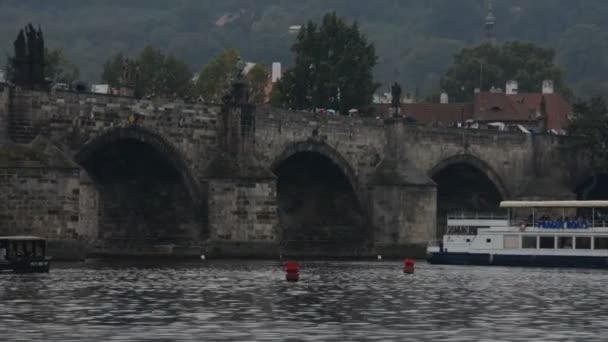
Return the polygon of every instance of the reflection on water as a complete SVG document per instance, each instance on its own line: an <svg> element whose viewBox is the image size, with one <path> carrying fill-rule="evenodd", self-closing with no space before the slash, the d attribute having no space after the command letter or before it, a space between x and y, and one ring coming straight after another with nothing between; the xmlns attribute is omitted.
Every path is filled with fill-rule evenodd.
<svg viewBox="0 0 608 342"><path fill-rule="evenodd" d="M57 265L48 275L1 275L0 280L0 340L81 341L225 341L278 340L329 341L359 340L380 341L426 340L457 341L503 340L508 341L605 341L608 330L608 311L603 304L608 298L608 271L456 267L431 266L420 262L414 275L403 275L400 263L392 262L309 262L301 264L301 282L285 283L282 265L277 262L207 262L155 265L93 262L73 265Z"/></svg>

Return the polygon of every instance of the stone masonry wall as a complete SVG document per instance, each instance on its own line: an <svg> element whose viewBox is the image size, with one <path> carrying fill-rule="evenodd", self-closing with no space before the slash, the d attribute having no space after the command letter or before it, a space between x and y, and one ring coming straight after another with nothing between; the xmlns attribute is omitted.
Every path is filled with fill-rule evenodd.
<svg viewBox="0 0 608 342"><path fill-rule="evenodd" d="M388 153L399 159L406 159L412 161L418 169L432 177L432 172L437 172L443 163L452 159L456 161L461 157L465 159L478 160L485 167L480 171L494 173L497 177L496 181L500 190L504 190L506 196L512 196L520 191L522 182L534 174L532 161L533 155L532 141L530 135L518 133L463 129L437 129L407 125L401 122L389 122L387 131L389 144Z"/></svg>
<svg viewBox="0 0 608 342"><path fill-rule="evenodd" d="M62 239L71 240L79 238L79 206L80 182L78 169L19 168L0 168L0 235L32 235L46 237L50 239Z"/></svg>
<svg viewBox="0 0 608 342"><path fill-rule="evenodd" d="M366 192L357 194L361 198L368 200L365 185L384 155L384 150L386 143L383 124L381 120L322 115L310 113L278 111L266 108L257 110L256 117L256 156L266 167L271 168L274 161L293 144L311 141L315 143L322 143L334 150L345 160L353 171L355 180L362 187L357 191Z"/></svg>
<svg viewBox="0 0 608 342"><path fill-rule="evenodd" d="M210 246L212 254L214 249L218 249L217 253L225 255L244 256L253 250L247 251L248 247L262 249L257 253L278 255L277 245L279 238L277 228L276 185L274 179L264 181L223 179L225 180L212 180L208 182ZM273 249L264 251L263 248L268 246Z"/></svg>
<svg viewBox="0 0 608 342"><path fill-rule="evenodd" d="M22 92L29 94L27 106L20 106L25 113L16 113L29 119L39 134L44 135L68 153L74 155L96 137L120 127L137 126L159 135L180 153L186 164L192 167L192 172L196 178L202 177L206 165L217 151L217 126L220 107L212 105L186 104L177 102L169 103L163 101L139 100L131 98L84 93L60 92L26 92L15 89L17 98Z"/></svg>
<svg viewBox="0 0 608 342"><path fill-rule="evenodd" d="M9 111L10 99L10 88L6 84L0 83L0 144L5 144L9 141L8 130Z"/></svg>
<svg viewBox="0 0 608 342"><path fill-rule="evenodd" d="M435 225L436 215L435 207L436 197L436 191L435 187L403 186L374 186L372 191L373 201L373 213L374 225L377 229L374 234L376 244L379 249L395 246L424 246L431 240L435 238L436 224Z"/></svg>

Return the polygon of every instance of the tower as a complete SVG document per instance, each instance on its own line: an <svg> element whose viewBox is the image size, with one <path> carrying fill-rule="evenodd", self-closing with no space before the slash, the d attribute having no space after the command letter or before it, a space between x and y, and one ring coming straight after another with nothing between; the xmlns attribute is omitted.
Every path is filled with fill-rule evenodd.
<svg viewBox="0 0 608 342"><path fill-rule="evenodd" d="M496 23L496 19L493 13L493 0L487 0L487 5L488 13L485 19L485 32L487 41L491 43L495 43L496 41L495 27Z"/></svg>

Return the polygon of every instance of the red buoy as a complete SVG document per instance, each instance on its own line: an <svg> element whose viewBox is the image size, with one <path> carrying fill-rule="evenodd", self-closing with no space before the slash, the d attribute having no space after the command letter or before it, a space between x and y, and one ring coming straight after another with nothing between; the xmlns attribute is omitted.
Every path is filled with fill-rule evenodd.
<svg viewBox="0 0 608 342"><path fill-rule="evenodd" d="M411 258L406 258L404 261L404 273L408 274L412 274L414 273L415 265L415 261Z"/></svg>
<svg viewBox="0 0 608 342"><path fill-rule="evenodd" d="M299 280L299 266L297 262L293 261L289 261L286 265L286 280L291 282L295 282Z"/></svg>

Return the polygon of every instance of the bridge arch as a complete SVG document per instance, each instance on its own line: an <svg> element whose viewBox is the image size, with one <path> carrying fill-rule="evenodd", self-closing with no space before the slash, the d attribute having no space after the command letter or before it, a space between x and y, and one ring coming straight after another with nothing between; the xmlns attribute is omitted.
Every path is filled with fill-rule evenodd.
<svg viewBox="0 0 608 342"><path fill-rule="evenodd" d="M491 212L498 211L500 202L509 198L509 192L498 174L484 161L474 155L464 154L449 157L439 162L427 174L437 183L437 212L438 234L442 235L447 223L447 214L451 212L478 212L482 211Z"/></svg>
<svg viewBox="0 0 608 342"><path fill-rule="evenodd" d="M271 169L277 177L277 193L280 224L283 230L282 236L285 252L298 254L329 255L337 254L341 251L352 254L353 249L361 249L370 242L366 197L360 185L354 170L342 155L326 143L313 140L291 143L271 162Z"/></svg>
<svg viewBox="0 0 608 342"><path fill-rule="evenodd" d="M183 155L164 138L159 134L148 129L137 126L125 127L115 128L89 140L76 154L75 161L81 165L90 158L97 152L105 146L124 140L133 140L151 146L161 155L167 159L174 168L180 172L181 177L186 185L190 196L199 206L202 202L201 193L199 184L193 176L190 169L186 163Z"/></svg>
<svg viewBox="0 0 608 342"><path fill-rule="evenodd" d="M75 159L94 181L100 199L99 218L99 238L103 240L116 239L147 241L151 243L171 242L178 244L182 242L202 239L206 233L204 229L201 210L204 203L198 182L193 176L183 155L170 143L158 133L138 126L115 128L89 140L75 155Z"/></svg>

